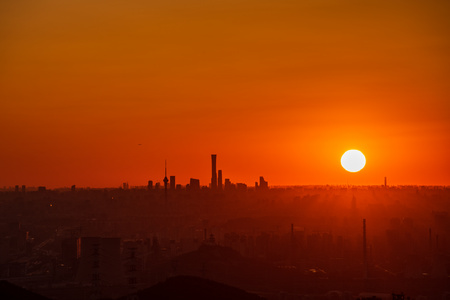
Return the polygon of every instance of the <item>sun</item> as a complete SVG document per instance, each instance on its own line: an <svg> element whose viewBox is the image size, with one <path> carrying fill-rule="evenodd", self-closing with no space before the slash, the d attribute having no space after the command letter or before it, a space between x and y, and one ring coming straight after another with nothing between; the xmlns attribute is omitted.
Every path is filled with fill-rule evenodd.
<svg viewBox="0 0 450 300"><path fill-rule="evenodd" d="M357 172L364 168L366 161L365 157L361 151L357 150L348 150L342 155L341 160L341 164L344 169L349 172Z"/></svg>

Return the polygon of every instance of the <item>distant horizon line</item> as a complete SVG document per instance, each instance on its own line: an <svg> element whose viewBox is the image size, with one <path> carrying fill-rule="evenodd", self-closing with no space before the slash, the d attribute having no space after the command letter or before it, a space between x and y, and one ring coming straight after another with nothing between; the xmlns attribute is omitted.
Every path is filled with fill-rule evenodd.
<svg viewBox="0 0 450 300"><path fill-rule="evenodd" d="M450 185L430 185L408 184L394 184L390 185L378 184L299 184L297 185L275 185L269 186L265 189L282 189L291 188L314 187L322 187L345 188L366 188L371 187L388 188L399 187L403 188L407 187L426 188L450 188ZM111 186L101 187L81 186L79 187L75 185L69 186L64 186L52 188L48 188L44 185L25 186L26 191L38 191L39 188L43 188L47 191L58 190L106 190L149 190L157 191L159 190L164 191L164 186L162 185L159 187L153 186L153 188L149 189L147 185L142 185L130 186L126 188L122 186ZM22 189L23 185L15 186L5 186L0 188L0 191L13 191L23 192ZM205 189L209 190L226 191L225 187L221 189L217 188L214 189L207 185L201 185L199 190ZM261 188L245 184L247 189L259 189ZM181 189L185 190L190 184L180 185ZM175 190L179 190L180 188L176 188ZM168 190L174 190L172 189L168 188Z"/></svg>

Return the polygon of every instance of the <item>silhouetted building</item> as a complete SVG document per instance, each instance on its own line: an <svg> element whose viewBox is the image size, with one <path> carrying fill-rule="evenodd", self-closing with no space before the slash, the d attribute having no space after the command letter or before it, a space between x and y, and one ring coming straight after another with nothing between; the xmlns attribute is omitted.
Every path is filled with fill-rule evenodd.
<svg viewBox="0 0 450 300"><path fill-rule="evenodd" d="M26 191L26 186L24 185L22 185L22 193L25 193Z"/></svg>
<svg viewBox="0 0 450 300"><path fill-rule="evenodd" d="M170 176L170 189L173 190L175 189L176 185L175 176Z"/></svg>
<svg viewBox="0 0 450 300"><path fill-rule="evenodd" d="M15 192L18 193L19 193L19 189L20 191L19 186L20 185L15 185Z"/></svg>
<svg viewBox="0 0 450 300"><path fill-rule="evenodd" d="M211 184L211 188L213 189L217 188L217 180L216 163L216 154L212 154L211 156L212 166L212 171Z"/></svg>
<svg viewBox="0 0 450 300"><path fill-rule="evenodd" d="M261 176L259 178L259 186L257 181L256 183L255 181L255 188L263 189L267 189L269 187L269 183L263 179L265 178Z"/></svg>
<svg viewBox="0 0 450 300"><path fill-rule="evenodd" d="M230 179L226 178L225 180L225 184L224 186L225 190L227 190L231 188L231 183Z"/></svg>
<svg viewBox="0 0 450 300"><path fill-rule="evenodd" d="M269 182L265 181L263 176L260 176L260 181L259 186L261 189L265 189L268 188L268 183Z"/></svg>
<svg viewBox="0 0 450 300"><path fill-rule="evenodd" d="M148 182L147 188L148 190L152 190L153 188L153 182L154 181L150 180Z"/></svg>
<svg viewBox="0 0 450 300"><path fill-rule="evenodd" d="M129 188L129 184L126 182L125 182L122 184L122 188L125 190L127 190Z"/></svg>
<svg viewBox="0 0 450 300"><path fill-rule="evenodd" d="M46 191L46 187L44 186L39 186L38 188L38 192L45 192Z"/></svg>
<svg viewBox="0 0 450 300"><path fill-rule="evenodd" d="M218 170L218 187L221 191L222 187L222 170Z"/></svg>
<svg viewBox="0 0 450 300"><path fill-rule="evenodd" d="M123 266L124 274L126 281L130 286L134 287L138 284L142 283L143 279L143 273L145 266L146 261L150 258L150 243L151 245L149 238L144 240L128 240L123 242Z"/></svg>
<svg viewBox="0 0 450 300"><path fill-rule="evenodd" d="M76 191L76 185L72 185L71 187L71 191L74 191L72 192Z"/></svg>
<svg viewBox="0 0 450 300"><path fill-rule="evenodd" d="M77 260L77 248L78 242L77 244L78 239L76 238L66 238L61 241L61 260L64 265L70 268L74 268L76 266Z"/></svg>
<svg viewBox="0 0 450 300"><path fill-rule="evenodd" d="M243 183L237 183L236 186L237 190L243 191L247 190L247 185Z"/></svg>
<svg viewBox="0 0 450 300"><path fill-rule="evenodd" d="M150 251L150 259L149 257L150 262L148 263L154 263L160 260L161 258L161 246L160 246L158 238L155 236L153 236Z"/></svg>
<svg viewBox="0 0 450 300"><path fill-rule="evenodd" d="M75 281L86 284L91 284L94 286L106 285L125 284L125 279L122 270L122 265L120 252L121 244L120 238L83 237L78 239L77 244L77 255L79 259L79 264Z"/></svg>
<svg viewBox="0 0 450 300"><path fill-rule="evenodd" d="M211 246L212 246L216 245L216 241L214 235L212 234L211 233L208 239L205 238L205 240L204 244Z"/></svg>
<svg viewBox="0 0 450 300"><path fill-rule="evenodd" d="M200 189L200 180L198 179L190 178L190 181L189 186L191 190L196 190Z"/></svg>

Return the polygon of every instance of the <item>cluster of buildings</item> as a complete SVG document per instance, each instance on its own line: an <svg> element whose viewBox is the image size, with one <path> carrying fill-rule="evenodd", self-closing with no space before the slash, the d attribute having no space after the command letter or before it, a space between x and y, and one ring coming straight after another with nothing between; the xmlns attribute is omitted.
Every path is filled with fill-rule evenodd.
<svg viewBox="0 0 450 300"><path fill-rule="evenodd" d="M210 182L208 186L202 186L199 179L193 178L189 178L189 183L185 186L176 183L176 176L173 175L167 176L167 167L165 167L165 175L162 181L164 190L179 190L183 189L195 191L204 188L208 188L212 190L220 191L225 190L225 191L232 190L245 190L248 186L244 183L232 183L229 178L223 178L222 170L217 170L217 154L211 154L211 169L212 173ZM258 181L254 185L255 189L268 189L268 183L261 175ZM147 183L147 190L157 190L162 188L161 183L150 180ZM25 193L27 189L26 185L15 185L14 192L19 193ZM37 187L31 187L28 191L36 191L43 192L47 191L46 186L39 186ZM121 188L125 190L130 189L130 186L128 182L122 182ZM70 191L75 191L77 188L75 184L70 187ZM7 190L9 189L3 188Z"/></svg>
<svg viewBox="0 0 450 300"><path fill-rule="evenodd" d="M223 179L223 175L222 170L217 170L217 155L212 153L211 158L211 173L212 171L211 180L209 186L210 190L235 190L233 189L243 190L247 189L247 185L244 183L232 183L230 179L228 178ZM172 175L167 178L167 167L165 167L165 176L163 180L164 186L165 191L169 190L182 189L183 187L181 184L176 184L176 177ZM189 183L185 188L188 190L198 190L202 188L200 184L200 180L195 178L190 178ZM268 189L268 182L264 180L264 177L260 176L259 183L255 181L255 189ZM155 183L151 180L149 180L147 186L147 190L159 189L162 185L158 182ZM123 183L123 189L129 189L128 183Z"/></svg>

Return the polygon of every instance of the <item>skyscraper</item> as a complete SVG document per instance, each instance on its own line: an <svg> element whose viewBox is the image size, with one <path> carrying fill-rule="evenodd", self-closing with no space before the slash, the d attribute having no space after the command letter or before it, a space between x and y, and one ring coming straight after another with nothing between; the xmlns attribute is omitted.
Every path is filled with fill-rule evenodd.
<svg viewBox="0 0 450 300"><path fill-rule="evenodd" d="M217 180L216 163L216 154L212 154L211 156L212 164L212 170L211 185L211 189L216 189L217 187Z"/></svg>
<svg viewBox="0 0 450 300"><path fill-rule="evenodd" d="M170 188L171 190L175 190L176 185L175 176L170 176Z"/></svg>
<svg viewBox="0 0 450 300"><path fill-rule="evenodd" d="M218 187L221 191L222 189L222 170L218 170Z"/></svg>
<svg viewBox="0 0 450 300"><path fill-rule="evenodd" d="M262 176L260 176L260 179L259 188L263 189L267 189L268 187L268 182L264 180L264 177Z"/></svg>

